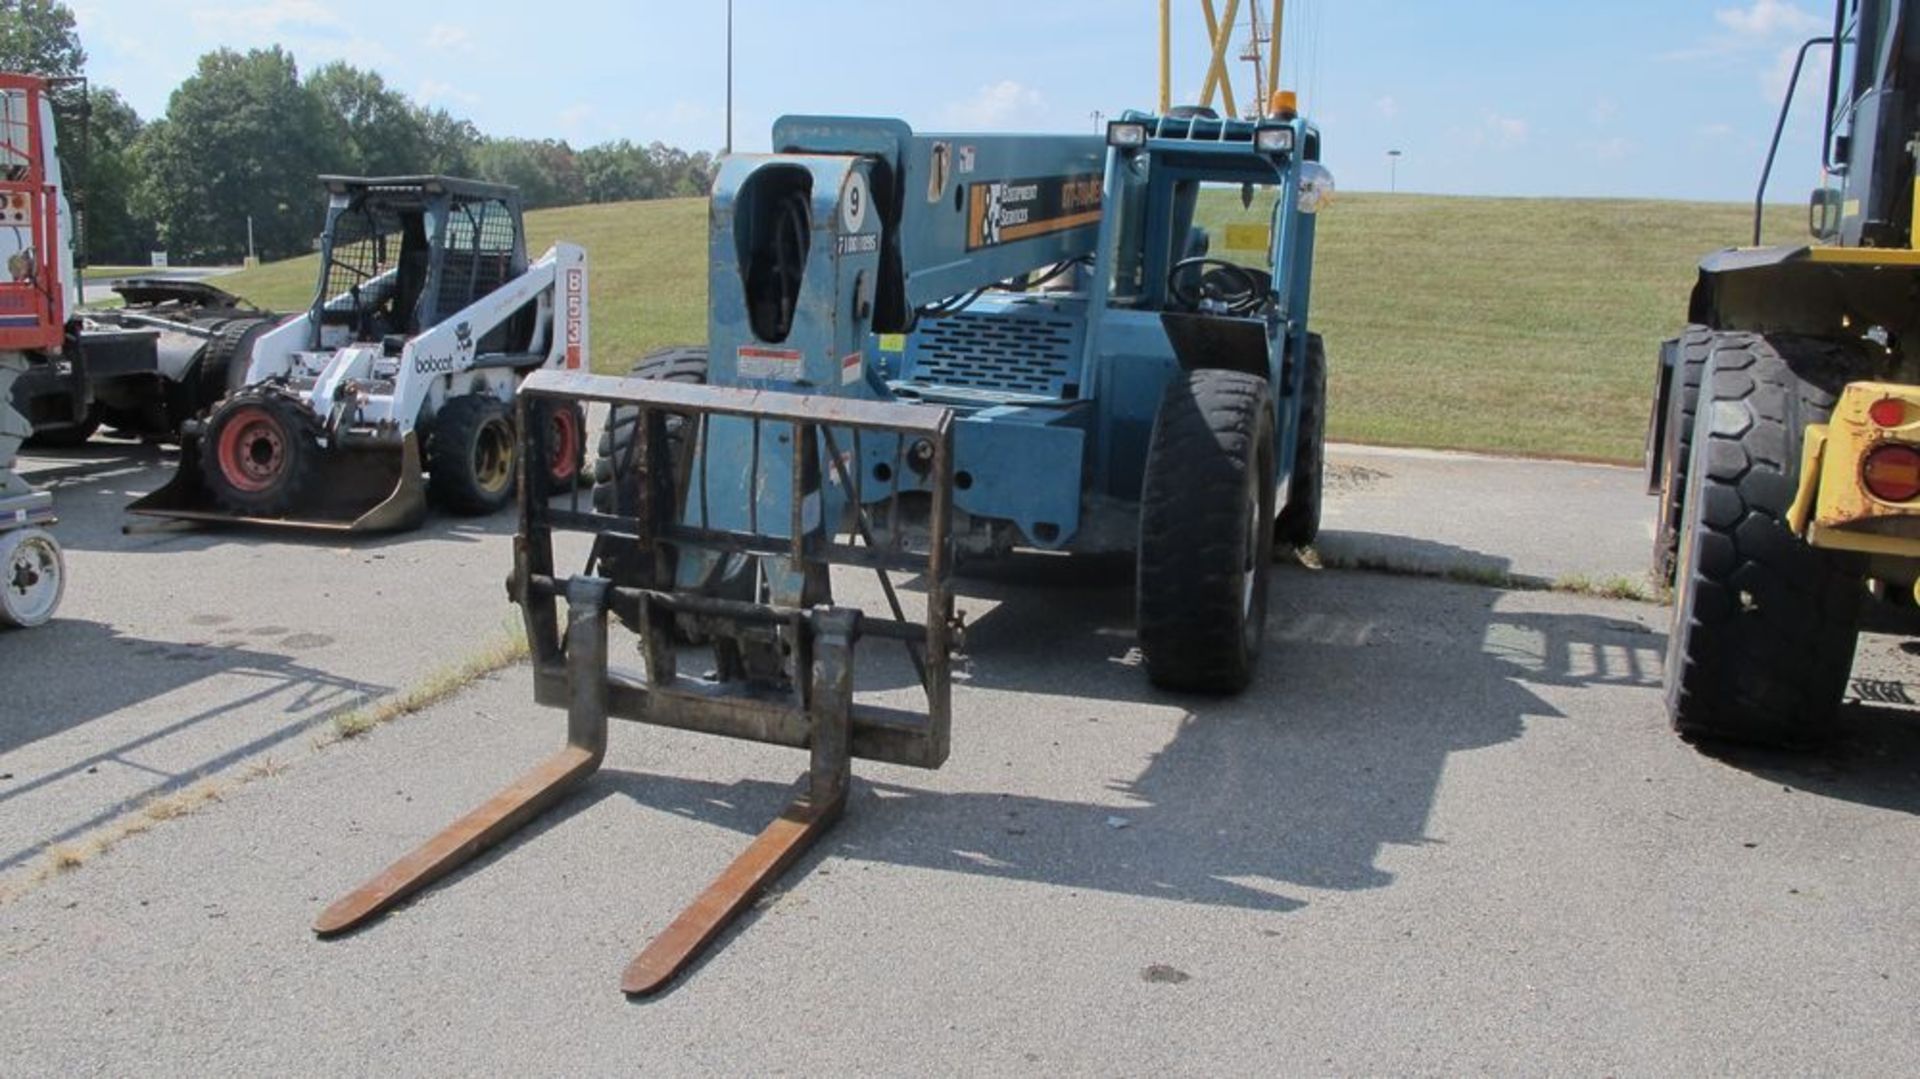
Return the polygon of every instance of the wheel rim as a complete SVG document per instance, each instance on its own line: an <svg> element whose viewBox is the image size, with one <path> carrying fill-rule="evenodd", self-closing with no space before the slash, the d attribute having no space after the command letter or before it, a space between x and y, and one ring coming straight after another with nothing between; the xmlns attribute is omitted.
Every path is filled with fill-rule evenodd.
<svg viewBox="0 0 1920 1079"><path fill-rule="evenodd" d="M0 570L4 570L4 579L0 581L0 592L11 620L20 625L36 625L50 617L62 591L62 568L58 549L49 538L38 534L24 536L15 542Z"/></svg>
<svg viewBox="0 0 1920 1079"><path fill-rule="evenodd" d="M576 414L571 408L560 408L553 413L550 420L549 441L551 452L549 467L550 474L555 483L563 485L576 477L580 458L581 437Z"/></svg>
<svg viewBox="0 0 1920 1079"><path fill-rule="evenodd" d="M233 411L221 429L217 452L222 479L235 489L251 493L265 491L280 481L285 473L289 457L289 442L286 432L279 419L262 407L250 405Z"/></svg>
<svg viewBox="0 0 1920 1079"><path fill-rule="evenodd" d="M514 443L511 429L505 420L496 418L482 425L476 435L473 453L473 473L480 488L491 494L505 490L511 482L514 462Z"/></svg>

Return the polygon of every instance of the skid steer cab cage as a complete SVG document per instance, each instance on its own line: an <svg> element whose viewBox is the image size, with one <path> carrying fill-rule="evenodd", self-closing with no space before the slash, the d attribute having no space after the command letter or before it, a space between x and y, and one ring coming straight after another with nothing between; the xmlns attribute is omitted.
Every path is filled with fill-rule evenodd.
<svg viewBox="0 0 1920 1079"><path fill-rule="evenodd" d="M950 745L950 668L957 631L949 587L952 421L949 410L921 405L544 371L530 376L521 389L522 516L509 592L522 608L534 666L536 701L568 711L567 745L546 762L325 912L314 928L324 936L360 925L503 838L591 775L604 760L609 717L806 749L810 766L792 804L628 967L621 988L637 997L660 991L836 820L845 802L852 757L933 769L944 764ZM544 405L604 405L635 418L633 437L614 475L631 493L610 513L573 489L555 491L528 461L544 460L549 430L528 418ZM889 447L904 465L891 471L896 504L903 473L919 470L930 500L924 533L877 532L866 516L857 462L875 446ZM854 701L854 648L864 638L903 643L924 697L924 712ZM875 570L889 610L879 616L832 603L829 569L836 565ZM713 487L752 493L750 505L727 515L746 527L714 527L722 507L691 496L725 460L747 471ZM570 531L594 536L587 572L563 578L555 570L554 533ZM713 648L714 672L698 678L680 672L676 628L692 625ZM637 631L645 674L609 665L609 614ZM746 600L700 582L720 579L698 568L745 562L754 584ZM925 618L910 620L888 573L918 574Z"/></svg>

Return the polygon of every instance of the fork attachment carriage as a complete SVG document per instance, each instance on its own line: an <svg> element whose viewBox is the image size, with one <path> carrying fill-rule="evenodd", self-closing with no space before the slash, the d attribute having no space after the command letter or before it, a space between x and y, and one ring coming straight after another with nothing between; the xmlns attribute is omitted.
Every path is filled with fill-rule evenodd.
<svg viewBox="0 0 1920 1079"><path fill-rule="evenodd" d="M534 666L536 701L568 712L566 747L322 914L314 930L326 936L361 925L498 842L588 779L604 760L609 717L807 749L809 769L790 806L631 963L621 983L625 993L644 996L661 990L834 823L845 803L852 757L937 769L949 754L949 670L955 626L948 584L952 435L948 410L915 405L546 371L530 376L522 388L521 521L509 591L522 608ZM554 491L533 461L545 461L546 426L525 420L541 401L607 405L637 421L616 475L623 496L597 508L572 490ZM854 648L865 637L903 642L925 698L924 713L854 700ZM864 510L863 474L891 476L884 504L898 506L902 474L911 471L927 497L925 530L876 529ZM836 564L877 570L889 610L877 615L833 603L829 569ZM563 577L555 572L554 532L582 532L594 536L587 573ZM609 616L637 632L644 674L609 664ZM713 673L697 678L680 670L689 628L711 644ZM910 621L888 572L917 573L923 586L924 618ZM912 464L894 469L867 467L885 460Z"/></svg>

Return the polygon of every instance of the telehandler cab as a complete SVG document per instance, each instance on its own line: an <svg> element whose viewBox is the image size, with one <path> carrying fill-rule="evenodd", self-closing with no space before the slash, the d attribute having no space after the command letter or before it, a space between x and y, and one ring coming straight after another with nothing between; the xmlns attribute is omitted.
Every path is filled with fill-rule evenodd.
<svg viewBox="0 0 1920 1079"><path fill-rule="evenodd" d="M790 116L774 125L772 153L724 157L711 200L708 345L644 361L631 379L543 370L524 384L521 527L509 592L523 607L539 702L567 709L567 746L514 785L324 912L315 928L324 935L359 926L518 827L600 767L609 716L807 749L811 766L792 806L631 964L622 986L634 995L659 991L839 815L855 757L937 769L950 752L950 663L962 637L949 580L956 564L1013 550L1136 553L1140 643L1149 677L1166 688L1231 693L1248 684L1261 646L1273 543L1307 543L1318 526L1326 357L1308 322L1315 213L1330 191L1317 129L1287 109L1263 121L1223 120L1203 110L1124 115L1099 136L923 135L897 120ZM550 429L531 417L596 401L611 407L592 499L567 498L527 462L548 457ZM863 638L898 642L923 709L856 695L854 649ZM1237 203L1252 216L1253 267L1210 257L1194 228ZM850 607L833 566L877 571L885 610ZM569 575L556 567L554 534L565 530L593 536L588 565ZM636 632L644 672L610 665L609 616ZM711 674L690 674L681 643L697 637L709 646ZM916 595L896 587L892 574L910 575Z"/></svg>

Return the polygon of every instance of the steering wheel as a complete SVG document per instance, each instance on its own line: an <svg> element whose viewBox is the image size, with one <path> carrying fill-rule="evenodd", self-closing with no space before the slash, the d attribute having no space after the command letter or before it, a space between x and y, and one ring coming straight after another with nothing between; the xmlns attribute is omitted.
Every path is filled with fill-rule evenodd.
<svg viewBox="0 0 1920 1079"><path fill-rule="evenodd" d="M1229 313L1240 314L1252 312L1264 302L1263 289L1255 275L1246 268L1230 261L1203 256L1183 259L1176 263L1168 274L1167 285L1169 296L1188 310L1198 310L1203 302L1210 300L1223 305Z"/></svg>

